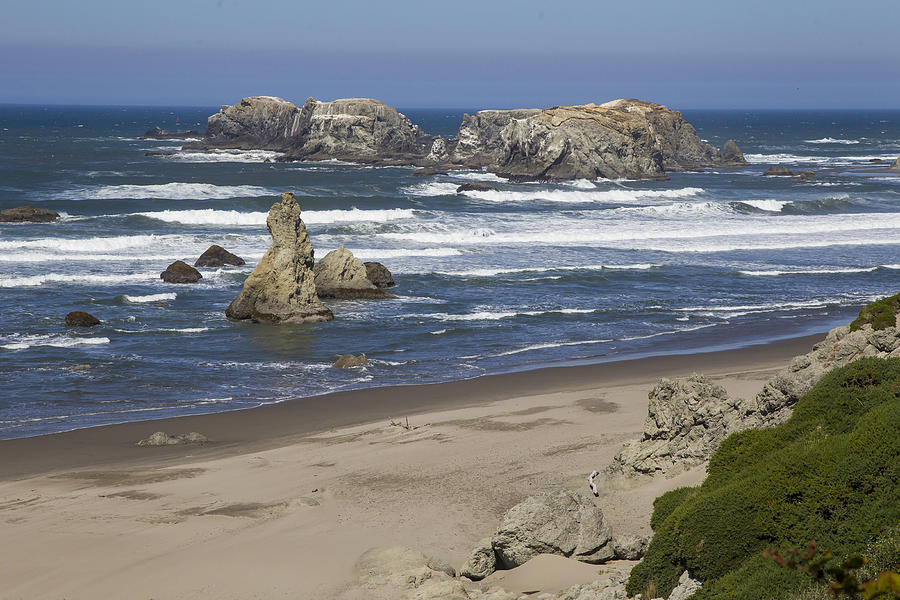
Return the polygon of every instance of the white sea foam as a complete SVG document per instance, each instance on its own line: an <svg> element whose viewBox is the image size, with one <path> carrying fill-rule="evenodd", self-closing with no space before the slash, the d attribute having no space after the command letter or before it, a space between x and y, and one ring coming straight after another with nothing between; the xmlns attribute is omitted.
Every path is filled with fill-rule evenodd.
<svg viewBox="0 0 900 600"><path fill-rule="evenodd" d="M358 258L385 258L414 257L441 257L458 256L462 254L461 250L454 248L426 248L420 249L390 248L386 249L380 248L351 248L350 251ZM324 249L321 253L322 257L329 251ZM317 255L321 252L317 250Z"/></svg>
<svg viewBox="0 0 900 600"><path fill-rule="evenodd" d="M797 302L777 302L765 304L749 305L708 305L679 308L673 309L678 312L686 312L704 314L712 314L724 312L744 311L765 312L806 308L820 308L840 303L834 299L826 299L824 300L796 301Z"/></svg>
<svg viewBox="0 0 900 600"><path fill-rule="evenodd" d="M778 270L763 270L753 271L743 270L739 271L740 274L750 276L776 276L787 275L810 274L831 274L860 273L873 272L880 267L870 267L868 268L830 268L808 269Z"/></svg>
<svg viewBox="0 0 900 600"><path fill-rule="evenodd" d="M72 199L88 200L95 199L226 199L231 198L269 196L277 195L278 191L258 186L245 185L235 186L216 185L205 183L193 183L174 182L165 184L137 185L120 185L79 188L66 192L65 197Z"/></svg>
<svg viewBox="0 0 900 600"><path fill-rule="evenodd" d="M780 212L784 206L792 203L789 201L783 201L772 199L761 199L757 200L743 200L739 202L764 211L771 212Z"/></svg>
<svg viewBox="0 0 900 600"><path fill-rule="evenodd" d="M111 274L106 275L94 274L71 274L48 273L39 275L20 277L0 277L0 288L34 287L49 284L106 285L120 285L126 283L152 281L159 278L158 273Z"/></svg>
<svg viewBox="0 0 900 600"><path fill-rule="evenodd" d="M207 152L183 151L168 155L164 155L160 157L164 159L185 162L199 163L222 162L254 163L258 162L273 161L284 154L283 153L271 151L259 150L212 150Z"/></svg>
<svg viewBox="0 0 900 600"><path fill-rule="evenodd" d="M172 210L132 213L130 214L167 222L174 222L192 225L260 226L266 225L267 212L243 212L232 210L198 209L194 210ZM415 211L407 209L364 210L354 208L343 210L315 210L303 211L301 217L307 225L359 222L388 222L415 218Z"/></svg>
<svg viewBox="0 0 900 600"><path fill-rule="evenodd" d="M613 270L646 270L663 266L651 263L641 263L639 264L631 264L613 265L595 264L568 266L553 266L539 267L476 269L461 271L436 271L435 274L457 277L490 277L501 275L524 273L535 273L559 271L591 271L608 269Z"/></svg>
<svg viewBox="0 0 900 600"><path fill-rule="evenodd" d="M476 171L454 171L449 174L454 178L466 180L487 182L506 183L507 180L491 173Z"/></svg>
<svg viewBox="0 0 900 600"><path fill-rule="evenodd" d="M819 139L811 140L805 140L804 139L805 143L814 144L836 144L849 145L858 144L861 142L859 140L849 139L839 139L828 137Z"/></svg>
<svg viewBox="0 0 900 600"><path fill-rule="evenodd" d="M595 309L583 309L566 308L562 309L555 309L536 311L479 311L462 314L436 313L402 315L406 318L428 318L443 321L490 321L523 316L535 316L551 314L586 314L596 312Z"/></svg>
<svg viewBox="0 0 900 600"><path fill-rule="evenodd" d="M646 190L619 188L607 190L593 189L574 189L547 188L543 189L530 186L528 190L499 190L478 192L472 191L463 193L466 197L494 202L520 202L547 201L565 203L590 203L594 202L627 203L653 198L679 198L695 196L704 193L703 188L691 187L676 189L650 189ZM456 195L456 183L428 182L401 188L404 192L412 195L427 197L449 195Z"/></svg>
<svg viewBox="0 0 900 600"><path fill-rule="evenodd" d="M78 337L66 335L54 335L12 335L4 338L0 338L0 348L11 350L21 350L41 346L67 348L82 346L101 345L110 343L110 339L105 337Z"/></svg>
<svg viewBox="0 0 900 600"><path fill-rule="evenodd" d="M138 296L124 295L123 297L125 301L132 303L143 303L175 300L178 294L174 293L159 293L157 294L144 295Z"/></svg>
<svg viewBox="0 0 900 600"><path fill-rule="evenodd" d="M754 154L745 154L745 158L749 163L756 164L790 164L799 163L803 164L844 165L850 165L869 162L874 159L878 159L884 161L893 160L897 156L885 155L850 155L846 156L798 155L788 153Z"/></svg>
<svg viewBox="0 0 900 600"><path fill-rule="evenodd" d="M600 339L596 340L589 340L565 342L552 342L532 345L491 355L493 357L500 357L544 349L563 347L574 346L590 345L613 342L613 339Z"/></svg>
<svg viewBox="0 0 900 600"><path fill-rule="evenodd" d="M42 249L61 252L84 252L113 251L144 247L158 247L169 241L166 236L138 234L138 235L103 237L96 237L75 239L54 237L29 240L0 240L0 250L15 249Z"/></svg>

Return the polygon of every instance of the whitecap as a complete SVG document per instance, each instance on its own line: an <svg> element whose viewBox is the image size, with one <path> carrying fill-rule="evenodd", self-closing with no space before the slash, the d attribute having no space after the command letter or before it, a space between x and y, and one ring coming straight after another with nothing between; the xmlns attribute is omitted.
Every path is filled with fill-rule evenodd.
<svg viewBox="0 0 900 600"><path fill-rule="evenodd" d="M195 183L173 182L165 184L135 185L119 185L77 188L66 192L65 196L70 199L83 200L108 199L227 199L231 198L269 196L278 195L278 191L263 187L248 185L229 186L204 183Z"/></svg>
<svg viewBox="0 0 900 600"><path fill-rule="evenodd" d="M124 283L144 281L151 281L159 277L158 273L140 273L103 275L93 274L69 274L48 273L34 276L0 278L0 288L34 287L54 283L85 285L119 285Z"/></svg>
<svg viewBox="0 0 900 600"><path fill-rule="evenodd" d="M219 149L207 151L179 151L172 154L163 155L158 158L182 162L201 163L221 162L252 163L259 163L267 161L265 160L273 161L282 156L283 153L271 151L259 150L228 150Z"/></svg>
<svg viewBox="0 0 900 600"><path fill-rule="evenodd" d="M70 348L81 346L101 345L110 343L110 339L105 337L76 337L65 335L12 335L5 338L0 338L0 347L9 350L22 350L34 347L44 346L51 347Z"/></svg>
<svg viewBox="0 0 900 600"><path fill-rule="evenodd" d="M849 145L858 144L861 142L859 140L849 139L839 139L828 137L812 140L804 140L805 143L814 144L836 144Z"/></svg>
<svg viewBox="0 0 900 600"><path fill-rule="evenodd" d="M783 201L772 199L761 199L757 200L743 200L738 202L768 212L780 212L784 206L792 203L789 201Z"/></svg>
<svg viewBox="0 0 900 600"><path fill-rule="evenodd" d="M469 313L459 314L439 313L415 314L401 315L405 318L429 318L444 321L491 321L523 316L534 316L554 314L585 314L597 312L593 309L561 308L563 309L552 309L536 311L477 311Z"/></svg>
<svg viewBox="0 0 900 600"><path fill-rule="evenodd" d="M131 303L141 303L165 301L171 301L176 299L177 295L176 293L157 293L159 294L141 295L139 296L123 295L124 300Z"/></svg>
<svg viewBox="0 0 900 600"><path fill-rule="evenodd" d="M234 210L196 209L194 210L168 210L162 211L129 213L133 216L141 216L166 222L173 222L191 225L264 226L269 212L242 212ZM350 209L322 210L310 210L302 212L301 217L307 225L362 222L378 222L382 223L415 218L415 211L411 209L362 210L357 208Z"/></svg>
<svg viewBox="0 0 900 600"><path fill-rule="evenodd" d="M775 276L788 275L811 274L845 274L874 272L879 267L870 267L868 268L829 268L807 269L779 270L760 270L754 271L744 270L738 271L740 274L750 276Z"/></svg>

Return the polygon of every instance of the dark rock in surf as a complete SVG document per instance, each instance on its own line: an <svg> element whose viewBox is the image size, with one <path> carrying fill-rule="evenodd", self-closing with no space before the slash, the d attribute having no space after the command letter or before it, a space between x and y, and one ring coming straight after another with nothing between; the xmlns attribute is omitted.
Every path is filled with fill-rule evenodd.
<svg viewBox="0 0 900 600"><path fill-rule="evenodd" d="M460 193L472 191L476 192L497 191L497 188L488 184L483 183L479 182L474 182L470 183L467 183L459 186L456 191Z"/></svg>
<svg viewBox="0 0 900 600"><path fill-rule="evenodd" d="M194 138L202 138L202 133L193 130L187 131L168 131L157 126L147 132L139 139L146 140L182 140Z"/></svg>
<svg viewBox="0 0 900 600"><path fill-rule="evenodd" d="M220 267L228 265L233 266L240 266L245 265L245 261L241 258L235 255L218 245L211 245L195 262L193 267Z"/></svg>
<svg viewBox="0 0 900 600"><path fill-rule="evenodd" d="M790 169L784 166L779 165L775 165L768 168L763 174L763 176L793 176L794 174Z"/></svg>
<svg viewBox="0 0 900 600"><path fill-rule="evenodd" d="M328 254L315 264L314 270L316 292L320 298L347 299L370 299L395 298L397 297L381 289L368 279L367 270L363 263L343 246Z"/></svg>
<svg viewBox="0 0 900 600"><path fill-rule="evenodd" d="M364 367L370 364L365 354L356 355L346 354L340 356L331 366L335 368L343 368Z"/></svg>
<svg viewBox="0 0 900 600"><path fill-rule="evenodd" d="M169 265L160 275L160 278L167 283L181 284L194 283L198 282L202 277L199 271L182 261L178 260Z"/></svg>
<svg viewBox="0 0 900 600"><path fill-rule="evenodd" d="M742 166L748 164L742 152L736 143L731 138L725 143L721 152L721 159L724 164L722 166Z"/></svg>
<svg viewBox="0 0 900 600"><path fill-rule="evenodd" d="M67 314L65 318L65 325L71 327L92 327L100 324L100 320L87 312L79 311L74 311Z"/></svg>
<svg viewBox="0 0 900 600"><path fill-rule="evenodd" d="M814 180L816 176L815 172L811 170L803 170L805 171L795 172L793 178L792 176L792 181L797 182L808 182Z"/></svg>
<svg viewBox="0 0 900 600"><path fill-rule="evenodd" d="M366 269L366 275L367 279L379 288L391 287L395 285L395 282L390 272L383 264L376 262L363 262Z"/></svg>
<svg viewBox="0 0 900 600"><path fill-rule="evenodd" d="M31 206L21 206L0 211L0 222L9 222L11 223L22 222L47 223L56 221L59 217L59 214L53 210Z"/></svg>

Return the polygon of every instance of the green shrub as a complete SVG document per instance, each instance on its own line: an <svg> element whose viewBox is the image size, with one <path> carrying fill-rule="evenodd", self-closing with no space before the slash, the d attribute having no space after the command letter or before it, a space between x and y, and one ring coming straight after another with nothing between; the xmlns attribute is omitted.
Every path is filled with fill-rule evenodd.
<svg viewBox="0 0 900 600"><path fill-rule="evenodd" d="M900 309L900 294L881 299L863 307L858 316L850 325L851 332L860 329L864 324L869 324L876 330L880 330L895 326L897 314Z"/></svg>
<svg viewBox="0 0 900 600"><path fill-rule="evenodd" d="M657 499L652 522L656 533L643 561L632 571L627 590L629 594L639 593L651 582L667 597L685 568L705 583L694 599L731 598L751 599L790 598L809 585L802 577L761 558L767 548L802 547L811 539L838 556L861 553L876 537L900 523L900 399L900 359L886 359L862 359L826 375L795 407L792 417L782 425L764 430L746 431L729 437L711 457L708 477L699 488L676 490Z"/></svg>

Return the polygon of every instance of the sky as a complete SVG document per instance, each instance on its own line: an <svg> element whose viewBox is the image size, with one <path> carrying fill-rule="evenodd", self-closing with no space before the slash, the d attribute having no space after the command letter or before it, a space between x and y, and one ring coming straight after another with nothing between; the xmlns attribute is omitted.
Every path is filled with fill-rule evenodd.
<svg viewBox="0 0 900 600"><path fill-rule="evenodd" d="M249 95L275 95L297 102L313 98L372 97L402 108L509 108L602 102L619 97L640 97L676 108L900 108L899 2L895 0L847 0L730 2L726 0L637 1L431 0L294 0L77 0L0 0L0 103L212 106L231 104Z"/></svg>

